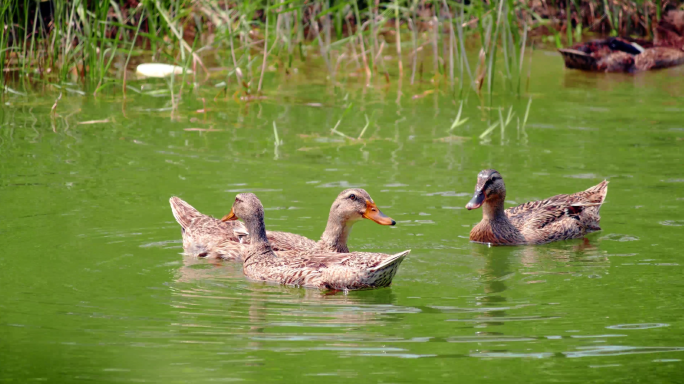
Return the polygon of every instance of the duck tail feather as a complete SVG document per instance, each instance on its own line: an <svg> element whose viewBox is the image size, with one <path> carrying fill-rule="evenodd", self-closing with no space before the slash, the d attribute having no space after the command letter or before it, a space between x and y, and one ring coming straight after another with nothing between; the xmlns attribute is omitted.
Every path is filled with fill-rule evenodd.
<svg viewBox="0 0 684 384"><path fill-rule="evenodd" d="M599 221L600 223L600 209L606 198L607 192L608 181L604 179L604 181L590 188L585 191L586 197L580 202L577 203L585 208L582 215L587 231L592 232L600 230Z"/></svg>
<svg viewBox="0 0 684 384"><path fill-rule="evenodd" d="M184 228L188 228L192 221L194 219L203 215L188 203L177 197L173 196L169 200L173 215L177 222Z"/></svg>
<svg viewBox="0 0 684 384"><path fill-rule="evenodd" d="M587 204L588 203L592 203L599 205L603 203L606 197L608 188L609 181L605 180L600 183L587 189L585 192L588 198L587 201L581 203Z"/></svg>
<svg viewBox="0 0 684 384"><path fill-rule="evenodd" d="M390 256L384 260L379 264L370 269L372 271L377 271L396 264L398 266L403 260L410 252L410 250L407 250Z"/></svg>

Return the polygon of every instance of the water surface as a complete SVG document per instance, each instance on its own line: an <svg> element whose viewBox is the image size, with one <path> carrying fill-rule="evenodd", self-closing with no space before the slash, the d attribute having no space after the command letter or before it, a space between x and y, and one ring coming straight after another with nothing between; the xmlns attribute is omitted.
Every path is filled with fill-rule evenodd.
<svg viewBox="0 0 684 384"><path fill-rule="evenodd" d="M528 93L521 97L494 94L493 106L516 112L503 134L499 128L483 140L477 137L500 117L487 101L471 95L462 109L469 122L448 132L460 104L445 87L435 93L430 83L365 87L352 81L343 88L331 88L323 77L303 71L287 79L275 74L266 78L265 99L247 103L219 95L211 83L184 92L182 104L172 111L168 95L129 92L125 105L117 93L95 97L65 91L54 119L49 113L59 90L38 86L23 95L5 94L0 115L0 232L3 248L0 265L0 382L342 382L577 382L681 382L684 365L683 276L680 258L684 232L684 147L683 68L637 75L600 75L564 70L559 56L537 50ZM331 203L341 190L351 185L366 188L384 212L399 223L386 228L367 221L356 224L350 240L352 250L395 252L412 249L390 288L336 295L245 281L238 265L185 258L181 253L180 229L169 210L168 197L178 195L209 215L226 215L237 192L255 191L266 207L266 227L319 237ZM607 178L610 182L607 201L602 210L602 231L578 240L533 247L489 247L468 242L468 232L482 212L465 210L479 170L494 167L505 177L509 205L585 189ZM529 95L533 100L527 127L518 129ZM341 117L338 131L356 138L369 121L361 141L329 133ZM147 89L164 90L164 81L150 81ZM274 146L274 121L283 144Z"/></svg>

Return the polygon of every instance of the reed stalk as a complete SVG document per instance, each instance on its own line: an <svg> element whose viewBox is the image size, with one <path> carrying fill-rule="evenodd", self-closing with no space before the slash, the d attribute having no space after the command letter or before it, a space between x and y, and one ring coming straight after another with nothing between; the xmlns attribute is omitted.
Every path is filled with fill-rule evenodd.
<svg viewBox="0 0 684 384"><path fill-rule="evenodd" d="M141 51L143 60L192 64L208 73L200 52L211 52L225 70L226 89L232 87L264 91L266 69L274 65L289 75L291 70L325 64L332 85L354 70L363 69L367 86L372 84L374 72L379 72L388 81L410 75L411 85L425 72L439 88L443 77L453 93L458 85L462 97L471 89L488 94L491 105L493 92L501 90L521 95L527 45L541 25L547 28L559 44L571 44L582 36L582 28L607 28L614 34L650 28L650 20L661 18L662 1L603 0L591 3L586 0L557 1L545 9L530 0L461 1L455 0L248 0L143 0L138 9L120 1L89 2L81 0L51 1L50 14L40 13L41 2L30 0L0 1L0 68L3 84L16 77L28 82L35 79L56 84L75 80L98 94L111 85L122 82L121 93L127 93L126 72L135 51ZM472 71L468 57L483 51L484 59L476 71ZM551 20L566 24L564 42ZM396 53L396 67L385 62L387 52ZM627 9L637 9L638 15L625 17ZM476 42L479 36L479 45L467 49L466 41ZM554 6L566 14L555 18ZM591 5L591 16L584 15L587 4ZM124 66L113 68L119 57ZM499 84L496 77L503 74L503 81Z"/></svg>
<svg viewBox="0 0 684 384"><path fill-rule="evenodd" d="M395 0L394 5L395 30L396 40L396 44L395 42L396 48L398 65L399 75L401 77L403 77L403 68L401 46L401 42L400 23L401 19L399 15L399 0Z"/></svg>

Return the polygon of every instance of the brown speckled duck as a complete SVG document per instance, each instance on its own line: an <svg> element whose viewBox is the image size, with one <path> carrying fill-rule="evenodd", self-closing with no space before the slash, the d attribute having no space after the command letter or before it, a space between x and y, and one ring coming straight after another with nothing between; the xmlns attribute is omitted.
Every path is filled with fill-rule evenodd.
<svg viewBox="0 0 684 384"><path fill-rule="evenodd" d="M654 45L661 47L668 47L680 50L684 50L684 10L669 10L661 19L658 24L654 29Z"/></svg>
<svg viewBox="0 0 684 384"><path fill-rule="evenodd" d="M545 200L530 202L504 210L506 190L502 177L496 170L490 169L479 172L474 196L466 206L468 210L483 208L483 219L470 232L470 241L503 245L541 244L559 240L566 240L582 237L588 233L600 230L599 221L600 221L599 210L606 197L608 180L584 191L568 195L564 194L554 196Z"/></svg>
<svg viewBox="0 0 684 384"><path fill-rule="evenodd" d="M383 214L370 196L364 189L354 188L342 191L333 203L331 207L326 229L318 242L296 234L285 232L268 231L267 235L274 251L288 251L295 250L303 252L311 252L320 251L344 253L348 253L347 240L353 225L365 218L382 225L395 225L395 221ZM186 253L198 257L218 258L232 260L241 260L247 245L251 242L246 229L241 223L227 223L201 213L184 201L177 197L171 197L170 202L174 216L183 229L183 245Z"/></svg>
<svg viewBox="0 0 684 384"><path fill-rule="evenodd" d="M170 198L169 202L175 219L181 227L183 242L183 247L186 254L198 257L215 257L220 259L221 255L214 251L220 244L226 241L234 243L236 252L240 250L240 244L248 234L246 228L242 223L226 223L207 215L201 213L191 205L176 196Z"/></svg>
<svg viewBox="0 0 684 384"><path fill-rule="evenodd" d="M579 43L567 49L560 49L567 68L598 72L620 72L633 73L651 70L667 68L684 64L684 51L666 46L659 46L651 47L642 42L642 45L620 38L609 38L601 40L596 40L584 43Z"/></svg>
<svg viewBox="0 0 684 384"><path fill-rule="evenodd" d="M406 251L393 255L374 253L341 253L325 252L303 253L298 251L280 252L277 257L270 243L265 228L263 207L256 195L249 193L237 194L231 212L221 220L230 221L242 218L250 235L251 242L247 248L243 268L245 275L252 280L271 282L292 286L317 288L328 290L355 290L389 286L400 264L410 251Z"/></svg>

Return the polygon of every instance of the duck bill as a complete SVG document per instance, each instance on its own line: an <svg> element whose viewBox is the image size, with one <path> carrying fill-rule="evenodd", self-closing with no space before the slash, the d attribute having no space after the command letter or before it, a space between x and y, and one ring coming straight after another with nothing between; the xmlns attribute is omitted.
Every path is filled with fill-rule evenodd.
<svg viewBox="0 0 684 384"><path fill-rule="evenodd" d="M467 209L470 210L476 209L481 207L485 199L485 196L484 191L479 190L481 191L475 191L475 193L471 200L470 200L466 206Z"/></svg>
<svg viewBox="0 0 684 384"><path fill-rule="evenodd" d="M224 216L221 220L223 222L237 220L238 218L235 214L232 208L231 209L230 213Z"/></svg>
<svg viewBox="0 0 684 384"><path fill-rule="evenodd" d="M367 219L371 220L381 225L394 225L397 223L393 219L387 216L378 209L375 203L367 202L366 204L367 206L366 210L362 216Z"/></svg>

